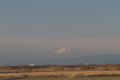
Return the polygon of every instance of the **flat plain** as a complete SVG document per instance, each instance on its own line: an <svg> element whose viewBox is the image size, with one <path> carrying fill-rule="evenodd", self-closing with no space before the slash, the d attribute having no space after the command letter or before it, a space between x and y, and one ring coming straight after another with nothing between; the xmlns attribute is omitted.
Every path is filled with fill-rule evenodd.
<svg viewBox="0 0 120 80"><path fill-rule="evenodd" d="M18 79L13 79L16 80L120 80L120 76L116 76L112 77L114 76L110 76L108 77L76 77L72 78L64 77L58 77L44 78L32 78Z"/></svg>
<svg viewBox="0 0 120 80"><path fill-rule="evenodd" d="M118 64L105 64L103 65L47 65L35 66L23 65L25 66L20 65L14 66L0 66L0 80L4 80L8 79L15 80L118 80L118 79L120 80L120 65Z"/></svg>

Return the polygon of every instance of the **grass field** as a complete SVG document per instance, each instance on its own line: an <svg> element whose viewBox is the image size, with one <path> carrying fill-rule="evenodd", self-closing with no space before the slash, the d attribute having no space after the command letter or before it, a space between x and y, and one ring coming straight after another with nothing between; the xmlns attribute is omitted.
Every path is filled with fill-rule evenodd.
<svg viewBox="0 0 120 80"><path fill-rule="evenodd" d="M51 65L35 66L0 66L0 80L120 80L120 64L115 64L117 65L111 64L107 64L103 65ZM103 77L100 76L105 76ZM110 76L112 77L109 77Z"/></svg>
<svg viewBox="0 0 120 80"><path fill-rule="evenodd" d="M116 76L112 77L76 77L72 78L64 77L56 77L42 78L32 78L18 79L13 79L16 80L120 80L120 76L118 77L119 76Z"/></svg>

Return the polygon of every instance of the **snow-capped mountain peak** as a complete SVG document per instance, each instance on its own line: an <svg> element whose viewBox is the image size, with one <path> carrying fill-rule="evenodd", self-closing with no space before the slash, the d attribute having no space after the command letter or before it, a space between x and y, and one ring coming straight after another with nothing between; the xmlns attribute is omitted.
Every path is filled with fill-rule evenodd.
<svg viewBox="0 0 120 80"><path fill-rule="evenodd" d="M55 53L72 53L72 51L70 47L64 47L54 52Z"/></svg>

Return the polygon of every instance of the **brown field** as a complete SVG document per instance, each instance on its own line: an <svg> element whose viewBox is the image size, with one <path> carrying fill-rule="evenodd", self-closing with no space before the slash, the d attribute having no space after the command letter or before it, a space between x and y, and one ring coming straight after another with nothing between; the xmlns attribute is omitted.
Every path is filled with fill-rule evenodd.
<svg viewBox="0 0 120 80"><path fill-rule="evenodd" d="M52 65L36 66L1 66L0 69L0 78L9 78L7 77L12 78L22 78L26 77L24 78L35 77L79 77L83 76L81 77L86 76L119 76L120 74L120 65L107 64L105 65Z"/></svg>

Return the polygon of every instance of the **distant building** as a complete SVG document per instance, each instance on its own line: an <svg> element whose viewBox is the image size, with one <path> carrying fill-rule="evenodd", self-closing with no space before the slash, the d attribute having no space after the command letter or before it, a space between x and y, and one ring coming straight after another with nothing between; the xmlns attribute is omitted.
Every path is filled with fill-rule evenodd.
<svg viewBox="0 0 120 80"><path fill-rule="evenodd" d="M34 66L34 64L29 64L29 66Z"/></svg>

